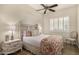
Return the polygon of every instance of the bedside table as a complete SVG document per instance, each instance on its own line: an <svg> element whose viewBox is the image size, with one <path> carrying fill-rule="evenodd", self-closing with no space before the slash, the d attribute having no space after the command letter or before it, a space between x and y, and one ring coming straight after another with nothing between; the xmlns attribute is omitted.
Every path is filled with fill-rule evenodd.
<svg viewBox="0 0 79 59"><path fill-rule="evenodd" d="M13 53L21 49L22 51L22 41L19 39L16 39L12 40L6 41L2 43L2 48L1 46L2 50L2 53L6 55L7 54Z"/></svg>

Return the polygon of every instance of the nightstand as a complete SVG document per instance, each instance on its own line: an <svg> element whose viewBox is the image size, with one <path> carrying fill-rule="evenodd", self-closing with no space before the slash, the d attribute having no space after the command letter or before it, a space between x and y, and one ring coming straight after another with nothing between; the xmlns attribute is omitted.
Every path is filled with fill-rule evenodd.
<svg viewBox="0 0 79 59"><path fill-rule="evenodd" d="M12 40L6 41L2 43L2 53L4 54L8 54L13 53L21 49L22 51L22 41L19 39L16 39Z"/></svg>

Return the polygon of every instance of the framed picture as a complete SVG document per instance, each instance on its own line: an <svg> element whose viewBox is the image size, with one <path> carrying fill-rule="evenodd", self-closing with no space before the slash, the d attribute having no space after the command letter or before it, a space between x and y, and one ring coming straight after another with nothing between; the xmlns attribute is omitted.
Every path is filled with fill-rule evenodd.
<svg viewBox="0 0 79 59"><path fill-rule="evenodd" d="M12 31L11 40L14 40L13 32Z"/></svg>
<svg viewBox="0 0 79 59"><path fill-rule="evenodd" d="M8 41L9 39L9 35L5 35L5 41Z"/></svg>

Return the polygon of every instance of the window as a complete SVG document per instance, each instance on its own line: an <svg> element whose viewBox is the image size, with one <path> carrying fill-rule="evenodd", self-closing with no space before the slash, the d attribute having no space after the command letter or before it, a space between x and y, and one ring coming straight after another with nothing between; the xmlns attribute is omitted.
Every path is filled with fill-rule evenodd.
<svg viewBox="0 0 79 59"><path fill-rule="evenodd" d="M53 21L53 26L54 30L58 30L58 19L56 17Z"/></svg>
<svg viewBox="0 0 79 59"><path fill-rule="evenodd" d="M53 19L50 19L50 30L53 31L54 30L53 26L54 28Z"/></svg>
<svg viewBox="0 0 79 59"><path fill-rule="evenodd" d="M63 17L60 17L59 20L59 30L62 31L63 31Z"/></svg>
<svg viewBox="0 0 79 59"><path fill-rule="evenodd" d="M69 16L65 16L67 17L62 17L51 19L50 20L50 30L53 31L57 31L55 30L60 31L67 31L65 32L69 31Z"/></svg>
<svg viewBox="0 0 79 59"><path fill-rule="evenodd" d="M64 31L69 31L69 17L67 16L68 17L64 17Z"/></svg>

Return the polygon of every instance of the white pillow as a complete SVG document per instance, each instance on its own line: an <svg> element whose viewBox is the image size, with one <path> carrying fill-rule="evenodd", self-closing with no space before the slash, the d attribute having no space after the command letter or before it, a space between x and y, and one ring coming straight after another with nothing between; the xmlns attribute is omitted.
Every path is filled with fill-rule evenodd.
<svg viewBox="0 0 79 59"><path fill-rule="evenodd" d="M32 36L36 36L40 35L39 30L33 30L32 32Z"/></svg>

